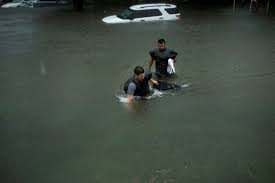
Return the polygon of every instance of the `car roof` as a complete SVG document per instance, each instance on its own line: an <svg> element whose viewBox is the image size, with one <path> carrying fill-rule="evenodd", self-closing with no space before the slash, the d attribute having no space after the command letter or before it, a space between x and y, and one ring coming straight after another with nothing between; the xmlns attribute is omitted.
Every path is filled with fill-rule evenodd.
<svg viewBox="0 0 275 183"><path fill-rule="evenodd" d="M130 7L130 9L135 10L141 10L156 9L171 8L176 8L176 5L163 3L154 3L150 4L144 4L134 5Z"/></svg>

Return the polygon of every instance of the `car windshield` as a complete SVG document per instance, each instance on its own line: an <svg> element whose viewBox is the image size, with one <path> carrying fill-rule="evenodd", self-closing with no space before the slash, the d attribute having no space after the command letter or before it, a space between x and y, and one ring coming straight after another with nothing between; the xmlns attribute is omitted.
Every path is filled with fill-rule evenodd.
<svg viewBox="0 0 275 183"><path fill-rule="evenodd" d="M117 15L119 18L124 19L129 19L130 15L131 16L133 12L133 10L129 9L127 9L123 11Z"/></svg>

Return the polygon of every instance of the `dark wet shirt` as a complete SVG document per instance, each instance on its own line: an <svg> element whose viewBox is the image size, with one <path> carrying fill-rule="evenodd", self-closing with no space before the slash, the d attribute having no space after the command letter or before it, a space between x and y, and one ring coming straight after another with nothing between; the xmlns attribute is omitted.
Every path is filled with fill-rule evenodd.
<svg viewBox="0 0 275 183"><path fill-rule="evenodd" d="M176 53L173 49L166 48L166 49L162 51L158 49L160 48L156 48L152 50L149 53L152 59L155 60L156 69L156 73L163 75L168 75L167 71L168 63L168 59L172 57L173 55L175 56L177 55L177 51Z"/></svg>

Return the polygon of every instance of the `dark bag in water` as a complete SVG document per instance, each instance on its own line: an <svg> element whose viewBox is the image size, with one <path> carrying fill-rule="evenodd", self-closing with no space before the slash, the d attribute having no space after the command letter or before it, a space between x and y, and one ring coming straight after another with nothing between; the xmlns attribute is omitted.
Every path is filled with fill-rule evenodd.
<svg viewBox="0 0 275 183"><path fill-rule="evenodd" d="M173 83L171 83L163 81L158 81L158 85L154 85L153 87L158 90L180 90L181 88L181 86L177 84Z"/></svg>

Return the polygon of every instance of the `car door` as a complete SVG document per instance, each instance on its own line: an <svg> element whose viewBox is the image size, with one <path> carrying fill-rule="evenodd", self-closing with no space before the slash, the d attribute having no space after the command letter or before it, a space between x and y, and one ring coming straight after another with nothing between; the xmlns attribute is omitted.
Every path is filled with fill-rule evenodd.
<svg viewBox="0 0 275 183"><path fill-rule="evenodd" d="M141 22L146 20L146 10L136 10L130 15L132 16L129 16L130 21L133 22Z"/></svg>

